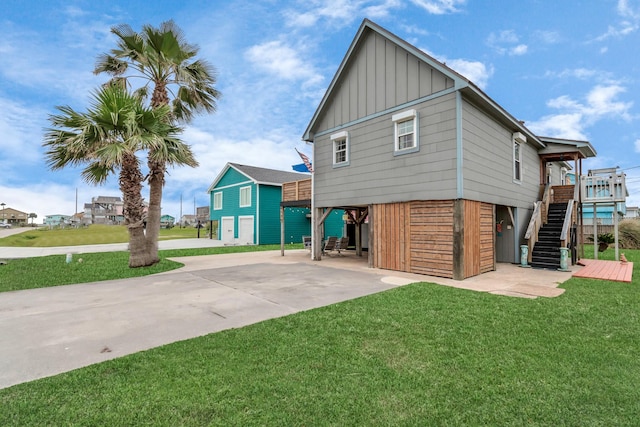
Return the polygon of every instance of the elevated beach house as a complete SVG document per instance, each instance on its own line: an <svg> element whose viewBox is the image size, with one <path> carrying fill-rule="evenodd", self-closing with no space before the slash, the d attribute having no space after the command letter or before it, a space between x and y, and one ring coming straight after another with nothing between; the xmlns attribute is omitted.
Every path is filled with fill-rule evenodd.
<svg viewBox="0 0 640 427"><path fill-rule="evenodd" d="M314 236L322 236L323 221L332 210L339 209L350 213L362 232L357 233L356 251L366 242L369 265L373 267L461 279L494 270L497 262L518 263L525 244L528 261L544 266L545 259L558 257L558 247L570 244L580 186L567 185L564 177L569 169L580 177L583 159L597 155L589 142L537 136L467 78L371 21L364 20L304 133L303 139L313 145L313 204ZM547 250L538 242L546 239L544 229L551 217L560 222L559 230L553 230L552 244ZM314 237L312 255L316 260L322 257L322 239Z"/></svg>

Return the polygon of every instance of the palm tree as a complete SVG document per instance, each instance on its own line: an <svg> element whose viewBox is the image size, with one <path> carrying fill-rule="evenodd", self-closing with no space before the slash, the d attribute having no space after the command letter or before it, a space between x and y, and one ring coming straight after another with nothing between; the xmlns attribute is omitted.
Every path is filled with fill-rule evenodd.
<svg viewBox="0 0 640 427"><path fill-rule="evenodd" d="M150 85L152 90L150 105L154 107L171 105L171 120L187 123L199 112L214 112L220 93L215 89L216 77L215 69L205 61L195 58L199 51L198 47L187 43L181 29L171 20L161 23L157 29L150 25L143 26L140 33L135 32L129 25L114 26L111 31L117 38L117 47L98 58L94 73L106 73L112 76L112 81L127 87L133 86L131 80L136 77L143 79L143 84L136 89L136 93L144 97L148 96ZM162 194L168 160L165 149L150 150L147 161L149 170L148 180L150 189L147 234L148 249L151 256L158 257L158 238L160 225Z"/></svg>
<svg viewBox="0 0 640 427"><path fill-rule="evenodd" d="M123 194L125 224L128 228L130 257L128 266L135 267L151 265L157 261L153 256L149 258L143 220L144 208L142 192L144 178L137 155L139 151L167 151L168 162L174 164L197 165L190 148L176 137L182 129L173 125L167 119L171 109L167 106L153 109L144 105L140 97L131 94L124 88L114 85L108 85L94 93L91 105L86 113L78 113L68 106L58 107L60 114L50 116L49 120L53 126L45 133L44 144L47 149L46 156L50 169L57 170L69 166L85 166L81 173L83 180L93 184L101 184L119 170L119 187Z"/></svg>

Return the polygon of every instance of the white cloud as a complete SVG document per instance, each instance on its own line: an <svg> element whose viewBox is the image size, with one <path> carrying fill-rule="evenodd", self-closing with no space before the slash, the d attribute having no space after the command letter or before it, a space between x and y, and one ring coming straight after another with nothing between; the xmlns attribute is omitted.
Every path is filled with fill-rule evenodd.
<svg viewBox="0 0 640 427"><path fill-rule="evenodd" d="M446 14L451 13L455 13L460 11L459 6L463 6L466 2L466 0L411 0L412 3L422 8L431 14L438 15Z"/></svg>
<svg viewBox="0 0 640 427"><path fill-rule="evenodd" d="M420 49L424 52L441 62L471 81L483 90L488 86L488 82L494 72L494 67L491 65L487 65L479 61L469 60L460 58L454 59L450 59L440 55L435 54L425 49Z"/></svg>
<svg viewBox="0 0 640 427"><path fill-rule="evenodd" d="M528 46L526 44L520 43L520 38L514 30L504 30L497 33L491 32L487 39L487 45L492 48L498 53L502 55L506 54L508 55L517 56L526 54L528 50Z"/></svg>
<svg viewBox="0 0 640 427"><path fill-rule="evenodd" d="M573 113L571 114L559 114L546 116L537 121L527 122L527 127L533 131L536 135L579 140L583 140L587 139L584 133L582 120L583 116L579 113Z"/></svg>
<svg viewBox="0 0 640 427"><path fill-rule="evenodd" d="M530 129L540 135L573 139L587 139L584 132L586 128L607 117L615 119L631 120L630 110L634 102L625 102L618 100L618 96L627 90L623 87L614 83L610 85L597 85L585 96L584 100L579 101L565 95L549 100L546 105L561 112L557 114L549 115L537 121L527 123Z"/></svg>
<svg viewBox="0 0 640 427"><path fill-rule="evenodd" d="M271 41L250 47L246 52L246 58L257 67L276 75L281 78L287 80L304 80L307 85L320 83L324 78L318 73L302 59L300 53L293 48L280 41Z"/></svg>
<svg viewBox="0 0 640 427"><path fill-rule="evenodd" d="M512 55L516 56L525 54L528 50L528 46L524 44L520 44L510 49L509 53Z"/></svg>
<svg viewBox="0 0 640 427"><path fill-rule="evenodd" d="M483 90L488 86L488 82L494 71L493 65L488 66L481 62L462 59L445 60L448 66L474 83Z"/></svg>
<svg viewBox="0 0 640 427"><path fill-rule="evenodd" d="M558 32L546 30L539 30L534 32L534 37L541 42L545 44L555 44L560 42L561 38L560 34Z"/></svg>
<svg viewBox="0 0 640 427"><path fill-rule="evenodd" d="M611 38L622 38L636 32L640 27L640 6L632 7L630 0L619 0L615 9L622 19L616 25L609 25L606 32L595 38L595 41L601 42Z"/></svg>
<svg viewBox="0 0 640 427"><path fill-rule="evenodd" d="M640 153L640 139L638 139L634 142L635 152Z"/></svg>
<svg viewBox="0 0 640 427"><path fill-rule="evenodd" d="M308 3L307 10L286 10L284 14L288 27L307 28L317 25L318 21L323 20L329 21L333 25L344 26L363 16L373 19L388 17L392 10L404 7L402 0L313 0ZM414 5L434 15L440 15L460 12L460 7L465 4L467 0L410 0Z"/></svg>

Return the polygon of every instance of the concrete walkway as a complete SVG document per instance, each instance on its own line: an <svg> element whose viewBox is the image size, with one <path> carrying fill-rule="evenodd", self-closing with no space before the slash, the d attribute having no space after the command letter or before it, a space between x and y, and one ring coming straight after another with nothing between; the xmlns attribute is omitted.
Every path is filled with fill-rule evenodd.
<svg viewBox="0 0 640 427"><path fill-rule="evenodd" d="M321 262L311 261L307 250L292 250L281 256L279 251L188 257L175 259L186 265L181 269L146 277L0 293L0 388L56 374L173 342L258 322L375 293L420 281L497 294L533 298L540 296L553 297L564 292L556 286L571 277L571 272L534 270L501 263L496 271L461 281L369 268L365 259L348 252L343 256L324 257ZM207 239L186 239L200 244L218 242ZM67 253L71 248L59 248L57 253ZM105 245L94 245L96 250L105 251ZM78 253L86 252L86 247L72 249ZM181 241L164 241L168 244L179 245Z"/></svg>
<svg viewBox="0 0 640 427"><path fill-rule="evenodd" d="M84 245L80 246L66 247L6 247L0 246L0 260L7 259L24 258L63 254L96 253L103 252L124 251L128 251L128 243L116 243L114 244ZM173 249L180 249L201 248L223 246L222 241L203 237L199 239L195 238L187 239L161 240L158 242L160 250ZM30 228L15 228L13 229L0 229L0 238L30 230Z"/></svg>

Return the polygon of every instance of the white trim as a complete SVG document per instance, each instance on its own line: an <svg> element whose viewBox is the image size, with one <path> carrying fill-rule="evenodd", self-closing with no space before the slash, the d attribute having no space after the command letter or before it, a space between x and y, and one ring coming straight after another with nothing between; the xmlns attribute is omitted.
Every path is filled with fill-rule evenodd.
<svg viewBox="0 0 640 427"><path fill-rule="evenodd" d="M231 184L224 186L212 188L211 192L212 191L215 191L225 189L237 187L243 185L251 184L255 181L249 180L247 181L245 181L237 183Z"/></svg>

